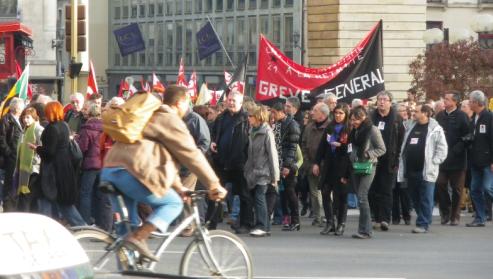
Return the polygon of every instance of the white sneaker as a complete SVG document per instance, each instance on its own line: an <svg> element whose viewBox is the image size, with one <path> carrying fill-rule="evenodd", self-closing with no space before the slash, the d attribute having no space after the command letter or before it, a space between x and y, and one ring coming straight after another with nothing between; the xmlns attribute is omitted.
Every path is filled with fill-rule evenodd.
<svg viewBox="0 0 493 279"><path fill-rule="evenodd" d="M413 233L417 233L415 234L422 233L426 233L429 231L426 229L421 227L417 227L413 229L412 232Z"/></svg>
<svg viewBox="0 0 493 279"><path fill-rule="evenodd" d="M260 229L255 229L250 232L250 236L255 237L263 237L268 235L268 233Z"/></svg>

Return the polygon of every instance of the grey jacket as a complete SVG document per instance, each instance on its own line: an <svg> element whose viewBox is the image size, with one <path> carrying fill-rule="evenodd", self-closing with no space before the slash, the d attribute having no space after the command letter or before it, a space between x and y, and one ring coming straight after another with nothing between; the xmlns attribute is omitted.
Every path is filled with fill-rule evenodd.
<svg viewBox="0 0 493 279"><path fill-rule="evenodd" d="M367 158L359 158L356 151L358 147L356 146L351 146L352 151L350 154L350 160L353 164L353 162L369 160L373 163L377 163L379 157L385 154L386 150L385 144L382 137L381 133L378 128L372 125L371 130L369 134L369 138L367 142L364 150L364 154L366 154Z"/></svg>
<svg viewBox="0 0 493 279"><path fill-rule="evenodd" d="M423 180L430 182L436 182L439 171L439 165L447 158L448 148L444 132L442 128L434 118L429 118L428 130L426 138L425 153L425 161L423 171ZM411 131L415 126L417 122L413 121L408 125L401 148L401 153L398 174L398 182L405 182L405 150L408 138Z"/></svg>
<svg viewBox="0 0 493 279"><path fill-rule="evenodd" d="M250 131L247 160L244 167L244 173L247 183L248 189L253 189L257 185L266 185L280 180L280 172L278 156L276 149L274 134L270 126L264 123L257 132Z"/></svg>

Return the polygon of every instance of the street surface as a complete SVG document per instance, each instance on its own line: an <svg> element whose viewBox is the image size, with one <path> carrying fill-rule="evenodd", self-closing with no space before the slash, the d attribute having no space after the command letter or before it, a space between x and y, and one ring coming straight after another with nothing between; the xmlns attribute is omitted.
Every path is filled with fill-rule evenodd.
<svg viewBox="0 0 493 279"><path fill-rule="evenodd" d="M320 228L311 226L311 219L302 216L302 230L298 232L282 232L280 226L272 226L272 237L254 238L247 235L241 236L248 246L253 257L255 278L276 279L285 278L289 279L376 278L396 278L417 279L425 278L444 279L461 278L488 279L493 278L493 225L490 221L485 228L467 228L463 225L472 220L470 213L463 213L461 225L456 227L440 225L436 208L434 222L429 233L416 235L411 233L412 226L399 225L391 227L389 232L375 231L373 239L367 240L352 239L351 234L355 232L357 227L357 210L350 210L345 234L341 237L319 235ZM168 253L162 256L157 272L176 274L182 253L190 238L180 238L168 248ZM151 247L155 247L157 240L150 240ZM220 229L229 229L226 225Z"/></svg>

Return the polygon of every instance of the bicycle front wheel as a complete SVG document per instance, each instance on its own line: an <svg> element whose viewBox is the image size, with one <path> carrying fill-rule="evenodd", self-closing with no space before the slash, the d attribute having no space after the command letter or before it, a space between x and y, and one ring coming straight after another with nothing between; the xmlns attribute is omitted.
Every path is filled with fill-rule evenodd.
<svg viewBox="0 0 493 279"><path fill-rule="evenodd" d="M73 230L73 235L78 241L88 256L95 273L113 273L128 269L128 258L126 249L123 247L114 251L109 251L109 247L115 242L116 238L104 231L93 227L79 227Z"/></svg>
<svg viewBox="0 0 493 279"><path fill-rule="evenodd" d="M191 242L185 251L181 261L180 274L184 276L211 278L242 278L249 279L253 278L253 270L251 257L249 251L243 241L235 235L227 231L215 230L209 232L205 240L197 240ZM206 247L204 241L209 241L210 252Z"/></svg>

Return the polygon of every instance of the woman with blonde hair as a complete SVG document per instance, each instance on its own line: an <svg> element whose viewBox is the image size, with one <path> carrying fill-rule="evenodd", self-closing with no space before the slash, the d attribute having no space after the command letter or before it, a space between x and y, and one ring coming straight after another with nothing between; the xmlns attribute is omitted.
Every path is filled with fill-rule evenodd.
<svg viewBox="0 0 493 279"><path fill-rule="evenodd" d="M280 171L274 136L272 129L268 124L269 118L269 112L265 107L259 106L254 106L249 109L248 119L251 127L249 139L248 152L247 160L244 169L244 173L247 183L248 189L253 192L254 200L254 206L256 219L255 228L250 232L250 236L261 237L270 235L270 222L267 208L266 193L268 187L276 187L277 183L280 179Z"/></svg>

